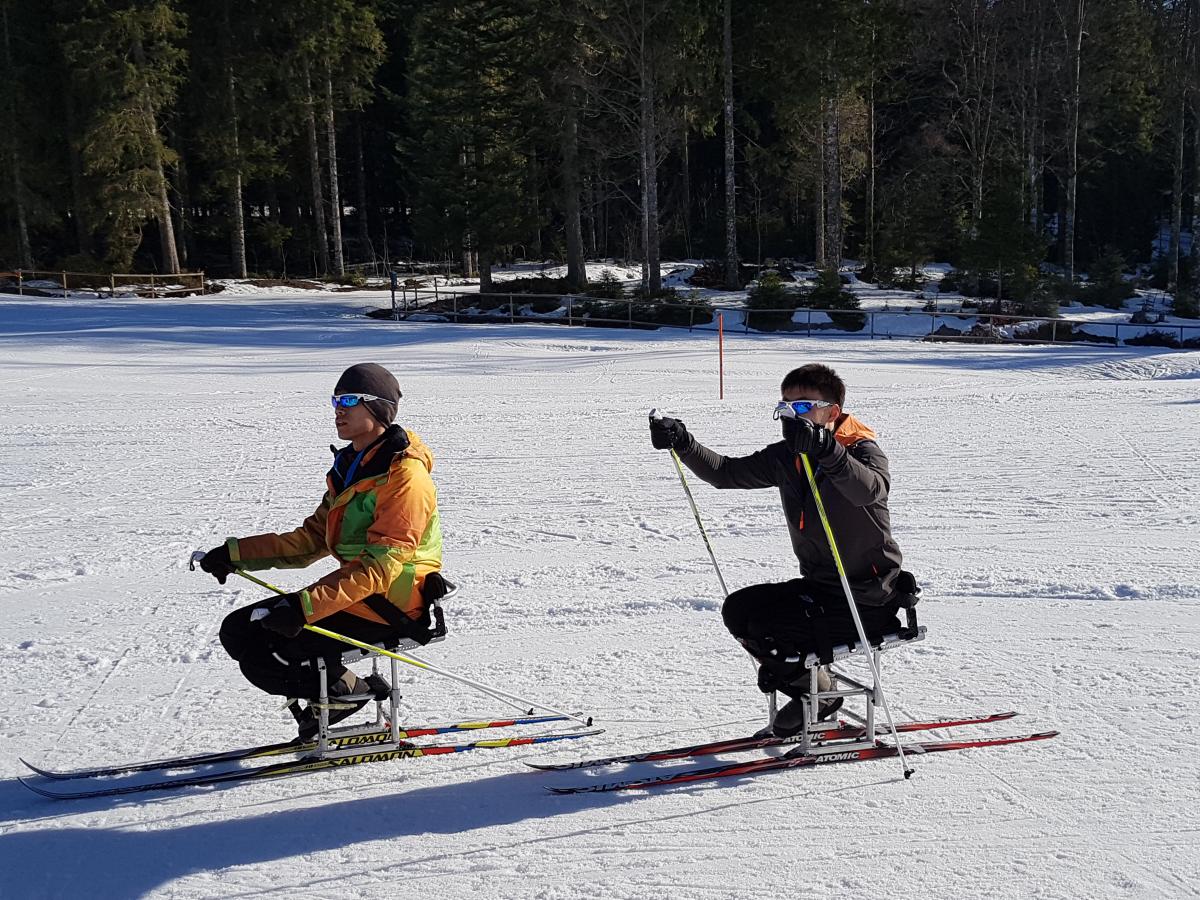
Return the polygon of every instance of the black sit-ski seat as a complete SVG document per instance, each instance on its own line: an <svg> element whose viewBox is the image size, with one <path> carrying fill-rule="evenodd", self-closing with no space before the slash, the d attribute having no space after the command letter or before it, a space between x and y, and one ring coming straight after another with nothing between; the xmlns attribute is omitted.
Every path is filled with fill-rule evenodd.
<svg viewBox="0 0 1200 900"><path fill-rule="evenodd" d="M387 616L388 620L398 626L394 635L373 645L371 649L349 647L342 655L342 664L349 667L370 657L372 664L372 674L378 675L380 654L376 650L401 653L444 640L447 632L442 604L458 593L458 586L448 580L438 571L426 576L422 590L424 608L420 618L411 621L401 614L397 617ZM391 690L386 700L375 697L376 713L374 722L354 726L330 727L328 721L329 702L327 669L323 659L316 660L319 675L320 697L317 703L319 725L316 754L323 755L328 751L331 739L335 739L340 743L353 744L357 735L377 735L386 729L391 731L391 741L369 741L373 745L399 745L399 717L398 660L389 656ZM353 702L358 698L342 697L341 702Z"/></svg>
<svg viewBox="0 0 1200 900"><path fill-rule="evenodd" d="M848 643L825 648L819 653L808 653L802 662L809 673L809 691L801 700L808 705L805 711L805 727L798 737L801 745L796 753L818 755L874 746L876 736L887 731L875 725L875 708L880 699L881 691L877 681L869 685L835 666L839 662L864 655L857 640ZM924 640L927 628L918 624L916 611L920 590L910 572L902 572L891 604L905 611L905 625L897 632L885 634L872 641L869 649L875 674L880 672L881 657L884 652ZM840 698L863 697L865 711L861 714L843 707L841 715L862 727L848 729L856 736L850 737L828 722L821 722L817 713L822 702ZM818 672L825 666L831 682L831 688L821 691L818 685ZM800 662L798 656L788 661Z"/></svg>

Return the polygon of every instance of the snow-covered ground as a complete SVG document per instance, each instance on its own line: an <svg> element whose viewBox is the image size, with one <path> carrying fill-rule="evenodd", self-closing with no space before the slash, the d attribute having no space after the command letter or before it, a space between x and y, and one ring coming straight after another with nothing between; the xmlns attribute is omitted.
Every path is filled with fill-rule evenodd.
<svg viewBox="0 0 1200 900"><path fill-rule="evenodd" d="M7 675L0 713L0 897L363 897L704 898L745 897L1187 897L1200 885L1200 733L1194 698L1200 685L1199 507L1200 353L1088 347L1004 347L726 335L726 400L717 400L716 341L708 334L378 322L361 317L361 297L329 294L155 301L0 299L0 487L0 664ZM66 803L41 800L17 784L21 756L62 768L287 738L290 726L278 703L247 686L216 641L222 616L261 593L186 570L187 553L237 534L294 526L318 501L333 433L327 395L342 368L366 359L392 367L405 391L401 418L435 449L449 572L463 587L449 611L452 637L424 654L439 665L596 718L608 731L585 742L380 764L217 790ZM928 641L884 658L891 703L900 720L1017 709L1019 718L972 735L1062 729L1053 742L920 758L909 782L891 760L642 793L554 797L544 788L614 775L533 773L523 763L733 736L761 726L763 703L745 659L721 628L716 580L668 458L649 448L644 415L652 405L681 416L706 444L734 454L757 449L777 434L771 411L783 373L814 359L833 364L850 383L849 409L876 428L892 462L895 534L923 585ZM730 586L790 577L795 569L775 492L719 492L692 482ZM403 684L413 723L508 713L493 701L412 669ZM306 576L284 571L275 582L298 588Z"/></svg>

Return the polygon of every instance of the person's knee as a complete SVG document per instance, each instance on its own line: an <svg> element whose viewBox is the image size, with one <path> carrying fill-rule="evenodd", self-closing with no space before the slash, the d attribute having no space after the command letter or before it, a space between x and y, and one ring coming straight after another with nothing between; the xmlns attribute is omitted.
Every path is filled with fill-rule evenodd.
<svg viewBox="0 0 1200 900"><path fill-rule="evenodd" d="M750 600L750 590L745 588L733 592L726 597L721 609L722 618L728 631L736 637L742 638L746 636L746 629L751 605Z"/></svg>
<svg viewBox="0 0 1200 900"><path fill-rule="evenodd" d="M236 660L240 659L245 652L247 645L247 633L249 622L243 610L236 610L228 615L223 621L219 631L219 638L220 642L230 657Z"/></svg>

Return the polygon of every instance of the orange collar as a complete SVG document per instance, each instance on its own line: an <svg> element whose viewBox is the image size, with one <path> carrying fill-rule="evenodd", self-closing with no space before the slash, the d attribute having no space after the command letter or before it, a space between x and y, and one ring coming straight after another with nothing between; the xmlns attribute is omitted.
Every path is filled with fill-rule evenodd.
<svg viewBox="0 0 1200 900"><path fill-rule="evenodd" d="M850 414L843 414L838 421L834 436L837 441L844 447L850 447L864 440L876 440L876 434L873 429L863 423Z"/></svg>

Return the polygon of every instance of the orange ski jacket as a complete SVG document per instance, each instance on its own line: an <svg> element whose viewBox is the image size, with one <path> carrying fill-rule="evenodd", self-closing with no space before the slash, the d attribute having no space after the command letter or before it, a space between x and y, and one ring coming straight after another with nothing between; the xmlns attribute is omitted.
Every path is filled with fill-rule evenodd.
<svg viewBox="0 0 1200 900"><path fill-rule="evenodd" d="M300 592L305 619L311 624L342 610L376 622L386 621L363 602L375 595L382 596L410 618L417 619L422 613L421 589L427 574L441 569L442 541L436 489L432 478L433 454L417 435L394 424L360 462L357 479L340 490L341 478L335 466L327 476L327 492L316 510L295 531L226 539L232 563L243 569L302 568L332 554L340 566Z"/></svg>

